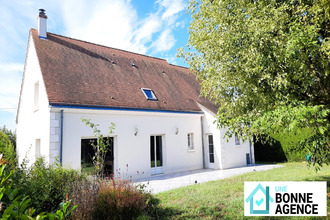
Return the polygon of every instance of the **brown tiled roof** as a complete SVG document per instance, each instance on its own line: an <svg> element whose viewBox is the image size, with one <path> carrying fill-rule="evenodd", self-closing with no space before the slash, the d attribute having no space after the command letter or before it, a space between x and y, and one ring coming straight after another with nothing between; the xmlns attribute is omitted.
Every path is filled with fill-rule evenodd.
<svg viewBox="0 0 330 220"><path fill-rule="evenodd" d="M217 112L217 107L205 98L199 97L200 91L200 86L193 74L186 68L169 64L165 60L107 47L86 42L50 33L47 33L47 40L39 39L37 30L31 28L31 33L34 41L49 101L51 105L96 106L139 109L162 110L193 112L200 112L197 102L214 112ZM153 101L147 100L140 88L147 88L152 89L159 101ZM136 66L131 66L132 62Z"/></svg>

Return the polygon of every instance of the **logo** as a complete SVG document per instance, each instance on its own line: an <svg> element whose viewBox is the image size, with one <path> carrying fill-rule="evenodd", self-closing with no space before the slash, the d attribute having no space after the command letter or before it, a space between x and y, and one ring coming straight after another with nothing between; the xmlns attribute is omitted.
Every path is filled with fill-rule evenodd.
<svg viewBox="0 0 330 220"><path fill-rule="evenodd" d="M244 215L248 216L327 216L327 203L326 205L327 193L326 182L244 182Z"/></svg>
<svg viewBox="0 0 330 220"><path fill-rule="evenodd" d="M266 190L261 184L259 184L248 197L245 201L246 202L250 203L250 214L269 214L269 202L273 203L274 201L274 199L270 196L269 195L269 188L270 187L266 186ZM262 198L258 200L254 200L253 198L254 196L259 190L264 194L265 198L266 199ZM253 209L256 204L258 207L265 202L265 209L257 210Z"/></svg>

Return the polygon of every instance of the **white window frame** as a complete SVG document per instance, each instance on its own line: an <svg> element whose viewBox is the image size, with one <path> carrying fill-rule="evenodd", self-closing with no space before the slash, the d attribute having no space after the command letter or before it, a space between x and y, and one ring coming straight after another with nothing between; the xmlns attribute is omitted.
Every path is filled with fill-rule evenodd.
<svg viewBox="0 0 330 220"><path fill-rule="evenodd" d="M190 151L194 151L195 150L194 145L194 137L193 133L188 133L187 135L188 147L189 152Z"/></svg>
<svg viewBox="0 0 330 220"><path fill-rule="evenodd" d="M147 99L148 100L158 101L158 99L153 91L153 90L146 88L141 88L141 90ZM145 92L146 91L150 91L152 95L152 96L150 99Z"/></svg>

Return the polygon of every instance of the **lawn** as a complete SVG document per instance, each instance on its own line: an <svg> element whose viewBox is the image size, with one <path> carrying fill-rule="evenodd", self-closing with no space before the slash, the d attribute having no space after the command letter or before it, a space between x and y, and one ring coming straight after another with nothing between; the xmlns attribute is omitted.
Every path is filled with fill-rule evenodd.
<svg viewBox="0 0 330 220"><path fill-rule="evenodd" d="M242 219L244 216L244 208L243 204L244 196L244 181L327 181L327 188L328 196L327 203L328 207L327 210L330 214L330 199L329 195L330 189L330 166L325 166L319 171L317 173L313 167L309 168L306 163L285 163L283 168L279 168L267 171L250 173L230 178L224 180L214 181L202 184L198 184L169 191L157 194L156 197L161 201L158 215L160 218L173 219L200 218L209 219L225 218L226 219ZM291 219L307 219L305 218L300 218L294 217Z"/></svg>

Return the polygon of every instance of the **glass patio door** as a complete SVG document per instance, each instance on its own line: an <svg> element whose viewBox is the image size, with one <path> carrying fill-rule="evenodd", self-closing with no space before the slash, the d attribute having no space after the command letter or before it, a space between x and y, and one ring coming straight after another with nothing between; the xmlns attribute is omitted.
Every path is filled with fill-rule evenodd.
<svg viewBox="0 0 330 220"><path fill-rule="evenodd" d="M163 158L162 140L162 136L150 136L150 150L151 168L151 173L152 175L159 174L163 173Z"/></svg>

